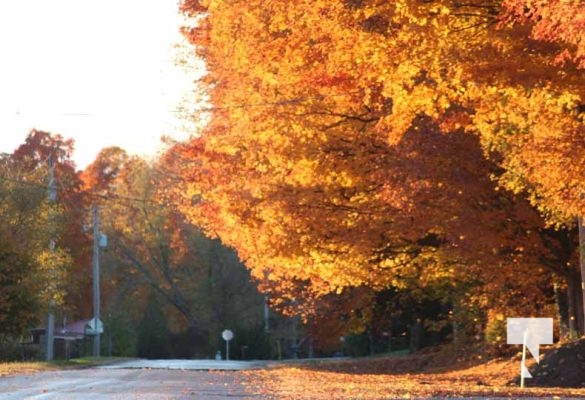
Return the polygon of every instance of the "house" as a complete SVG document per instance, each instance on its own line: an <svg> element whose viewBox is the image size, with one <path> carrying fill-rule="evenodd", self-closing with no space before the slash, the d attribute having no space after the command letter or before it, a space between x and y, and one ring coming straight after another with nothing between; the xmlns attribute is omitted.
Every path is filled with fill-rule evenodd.
<svg viewBox="0 0 585 400"><path fill-rule="evenodd" d="M86 319L68 323L64 322L61 327L54 326L54 359L67 359L84 356L85 354L86 343L91 341L91 338L96 335L95 323L95 319ZM34 328L30 330L31 335L27 341L21 341L21 352L23 360L29 360L40 359L46 348L45 340L46 330L45 326L40 328ZM100 319L97 324L99 333L103 333L103 323Z"/></svg>

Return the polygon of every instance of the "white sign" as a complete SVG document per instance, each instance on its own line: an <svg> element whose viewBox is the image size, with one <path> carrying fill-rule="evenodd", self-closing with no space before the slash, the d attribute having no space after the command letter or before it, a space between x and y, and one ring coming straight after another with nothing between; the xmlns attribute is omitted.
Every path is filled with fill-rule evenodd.
<svg viewBox="0 0 585 400"><path fill-rule="evenodd" d="M507 344L519 344L523 345L523 355L521 363L521 385L523 388L523 378L533 378L525 365L525 349L527 348L538 363L539 361L539 344L553 344L553 318L507 318Z"/></svg>
<svg viewBox="0 0 585 400"><path fill-rule="evenodd" d="M96 327L95 318L93 318L86 324L85 329L85 334L91 336L96 335ZM104 325L102 321L98 319L97 328L97 333L102 334L103 334L104 329Z"/></svg>
<svg viewBox="0 0 585 400"><path fill-rule="evenodd" d="M108 246L108 240L107 235L104 234L100 232L99 234L98 243L99 247L103 248L107 248Z"/></svg>
<svg viewBox="0 0 585 400"><path fill-rule="evenodd" d="M225 341L229 341L233 339L234 335L232 331L228 329L227 329L222 332L222 337Z"/></svg>
<svg viewBox="0 0 585 400"><path fill-rule="evenodd" d="M222 332L222 337L226 342L226 360L229 360L229 341L233 339L234 335L232 331L228 329L227 329Z"/></svg>

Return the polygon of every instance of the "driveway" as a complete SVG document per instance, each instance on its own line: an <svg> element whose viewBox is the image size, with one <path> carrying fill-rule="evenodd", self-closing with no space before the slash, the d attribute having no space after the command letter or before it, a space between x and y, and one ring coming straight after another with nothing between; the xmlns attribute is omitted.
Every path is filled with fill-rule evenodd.
<svg viewBox="0 0 585 400"><path fill-rule="evenodd" d="M238 371L249 368L257 368L259 363L206 360L137 360L114 365L83 369L46 372L0 378L0 398L4 400L43 399L86 399L90 400L125 399L256 399L261 397L253 393L254 389L244 385L242 376Z"/></svg>

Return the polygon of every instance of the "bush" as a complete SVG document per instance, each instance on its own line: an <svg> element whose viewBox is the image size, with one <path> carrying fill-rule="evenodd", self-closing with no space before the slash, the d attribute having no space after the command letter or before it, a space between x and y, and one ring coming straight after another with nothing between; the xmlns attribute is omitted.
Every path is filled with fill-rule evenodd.
<svg viewBox="0 0 585 400"><path fill-rule="evenodd" d="M0 335L0 361L21 361L23 357L22 351L22 347L19 339L12 337L4 335Z"/></svg>

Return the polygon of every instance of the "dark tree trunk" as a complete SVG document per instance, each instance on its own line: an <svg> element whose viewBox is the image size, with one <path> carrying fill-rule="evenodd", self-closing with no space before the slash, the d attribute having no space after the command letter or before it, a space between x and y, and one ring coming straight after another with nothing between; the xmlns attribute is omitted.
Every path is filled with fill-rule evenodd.
<svg viewBox="0 0 585 400"><path fill-rule="evenodd" d="M557 310L557 316L559 327L559 335L561 340L569 338L571 333L569 326L569 322L568 297L568 291L563 287L562 289L558 282L554 282L554 289L555 299Z"/></svg>
<svg viewBox="0 0 585 400"><path fill-rule="evenodd" d="M569 329L572 337L577 336L583 333L583 309L581 285L581 279L579 271L575 269L571 269L567 276L567 296L569 320Z"/></svg>
<svg viewBox="0 0 585 400"><path fill-rule="evenodd" d="M414 353L420 349L422 332L422 327L421 320L417 318L416 321L409 325L410 340L409 341L409 349L410 353Z"/></svg>
<svg viewBox="0 0 585 400"><path fill-rule="evenodd" d="M580 279L579 281L581 288L580 292L581 298L579 305L580 310L579 314L581 318L581 324L579 325L581 329L581 333L585 333L585 228L583 216L579 216L577 221L578 229L578 250Z"/></svg>

